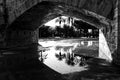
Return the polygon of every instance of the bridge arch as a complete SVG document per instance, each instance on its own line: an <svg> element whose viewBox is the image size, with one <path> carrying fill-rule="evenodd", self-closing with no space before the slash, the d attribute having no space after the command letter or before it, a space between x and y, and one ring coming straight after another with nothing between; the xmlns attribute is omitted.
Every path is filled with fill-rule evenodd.
<svg viewBox="0 0 120 80"><path fill-rule="evenodd" d="M28 42L34 43L35 42L36 44L38 37L38 28L43 24L56 17L63 15L63 16L65 15L79 18L86 22L95 26L100 29L102 29L104 33L107 40L108 40L108 44L110 47L111 45L111 43L109 40L111 36L110 34L113 33L113 30L110 29L114 27L111 24L112 21L102 16L98 15L98 12L94 13L95 11L90 10L86 8L82 8L82 5L79 5L80 1L79 3L76 3L80 0L74 0L76 1L74 5L73 3L66 0L54 0L56 1L50 0L48 1L38 0L38 2L34 3L34 0L33 1L33 3L38 5L36 5L34 6L27 10L27 9L20 12L18 10L18 14L16 15L15 15L14 19L9 18L10 24L7 28L6 35L6 39L7 45L13 46L16 45L17 47L16 43L20 43L17 45L21 46L22 42L24 45L28 44ZM114 52L115 48L116 50L116 39L114 39L115 41L113 43L115 44L113 48L110 50ZM11 10L9 13L9 15L13 15L10 13L12 13L16 10ZM110 45L109 44L109 42L110 42ZM71 1L73 0L69 0ZM116 35L115 33L114 35ZM32 0L29 0L30 1ZM84 1L83 2L84 4ZM25 43L27 44L24 44Z"/></svg>
<svg viewBox="0 0 120 80"><path fill-rule="evenodd" d="M99 28L103 27L107 27L108 24L109 26L109 20L103 20L107 18L103 17L102 18L104 19L99 19L102 17L100 16L97 17L96 15L98 14L94 15L94 13L92 14L91 12L84 9L80 9L79 7L75 7L71 5L61 3L61 2L45 1L43 1L39 3L28 10L26 11L18 17L16 18L14 22L10 23L11 24L10 27L18 25L19 22L19 27L21 23L24 23L24 25L29 24L31 24L28 22L34 22L36 21L34 21L36 17L42 18L38 21L40 22L36 22L37 24L39 23L39 25L35 25L34 27L36 28L35 26L38 26L45 23L50 20L56 17L64 15L75 17L79 18L84 21L89 23ZM37 10L35 9L40 8ZM23 28L25 28L24 26ZM32 18L29 18L30 17ZM30 20L27 20L28 19Z"/></svg>

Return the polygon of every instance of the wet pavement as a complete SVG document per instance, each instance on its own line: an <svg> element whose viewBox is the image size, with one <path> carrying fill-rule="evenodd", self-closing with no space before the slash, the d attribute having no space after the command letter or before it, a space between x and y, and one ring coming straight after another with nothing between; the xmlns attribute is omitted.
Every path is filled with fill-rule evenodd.
<svg viewBox="0 0 120 80"><path fill-rule="evenodd" d="M25 49L18 48L4 51L6 50L1 51L0 60L0 80L120 80L120 69L119 67L114 65L107 61L99 58L98 53L95 53L99 51L98 50L97 45L98 47L98 40L88 40L83 41L76 39L73 40L71 45L71 40L51 40L50 39L51 42L48 41L50 40L44 40L44 39L39 41L39 43L41 43L41 45L36 45L36 46ZM84 51L86 52L79 51L75 51L75 49L88 49L89 52L89 50L94 53L91 54L98 54L91 56L87 55L86 50ZM34 44L30 45L28 46L33 46ZM57 43L60 42L61 41L61 43Z"/></svg>

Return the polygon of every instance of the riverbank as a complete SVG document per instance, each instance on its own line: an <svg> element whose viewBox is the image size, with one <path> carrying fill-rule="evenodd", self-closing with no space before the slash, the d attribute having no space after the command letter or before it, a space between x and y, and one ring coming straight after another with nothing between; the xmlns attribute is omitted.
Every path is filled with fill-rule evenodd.
<svg viewBox="0 0 120 80"><path fill-rule="evenodd" d="M50 37L52 38L39 38L39 41L53 41L66 40L78 40L76 39L80 40L84 40L86 41L93 40L99 40L99 38L83 38L85 37L81 38L54 38Z"/></svg>

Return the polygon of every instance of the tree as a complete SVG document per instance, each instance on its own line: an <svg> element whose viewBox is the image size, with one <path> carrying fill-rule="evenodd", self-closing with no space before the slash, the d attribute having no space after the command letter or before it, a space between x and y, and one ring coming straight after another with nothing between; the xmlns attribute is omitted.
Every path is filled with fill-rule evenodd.
<svg viewBox="0 0 120 80"><path fill-rule="evenodd" d="M49 28L50 30L49 26L47 26L43 25L43 26L39 28L39 37L50 37L50 31Z"/></svg>
<svg viewBox="0 0 120 80"><path fill-rule="evenodd" d="M55 23L59 22L59 26L61 27L61 23L64 22L64 25L66 20L60 16L58 19L57 18L55 22L57 22Z"/></svg>

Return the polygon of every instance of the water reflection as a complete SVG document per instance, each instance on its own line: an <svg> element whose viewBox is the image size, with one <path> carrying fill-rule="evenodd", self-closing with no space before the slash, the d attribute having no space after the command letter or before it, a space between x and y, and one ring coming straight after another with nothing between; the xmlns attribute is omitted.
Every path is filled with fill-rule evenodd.
<svg viewBox="0 0 120 80"><path fill-rule="evenodd" d="M62 55L61 50L60 52L55 54L56 58L58 58L58 60L63 61L61 60L65 59L65 63L68 65L73 66L79 64L79 66L84 66L85 65L85 61L90 57L85 57L78 55L74 55L76 54L69 52L67 52L63 54Z"/></svg>
<svg viewBox="0 0 120 80"><path fill-rule="evenodd" d="M48 41L42 40L38 42L43 46L44 50L41 49L39 53L39 56L40 54L39 60L51 68L63 74L73 72L85 70L87 69L85 67L89 65L85 64L87 63L85 62L91 58L89 55L93 54L94 57L98 57L95 55L98 55L97 50L98 52L98 41L83 41L76 39L69 40L70 39L66 40L60 40L54 41L56 40L51 41L47 40Z"/></svg>
<svg viewBox="0 0 120 80"><path fill-rule="evenodd" d="M39 54L39 60L42 62L44 62L45 58L46 60L47 58L48 53L47 55L44 51L40 51Z"/></svg>

